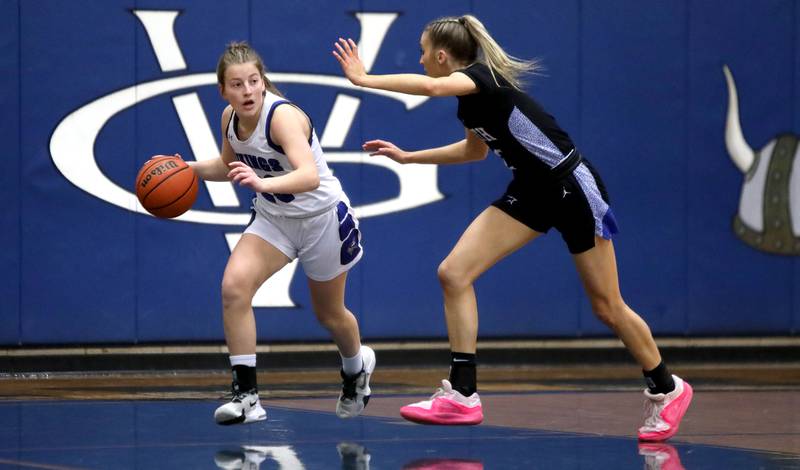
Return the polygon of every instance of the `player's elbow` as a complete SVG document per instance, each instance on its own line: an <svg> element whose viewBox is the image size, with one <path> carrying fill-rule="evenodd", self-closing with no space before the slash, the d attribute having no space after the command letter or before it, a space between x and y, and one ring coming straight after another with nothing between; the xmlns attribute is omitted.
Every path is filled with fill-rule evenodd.
<svg viewBox="0 0 800 470"><path fill-rule="evenodd" d="M476 161L485 160L488 155L488 148L471 148L466 153L466 157L467 161Z"/></svg>
<svg viewBox="0 0 800 470"><path fill-rule="evenodd" d="M318 172L314 168L314 171L309 171L305 176L304 181L305 185L305 190L304 192L316 190L320 185L320 180Z"/></svg>
<svg viewBox="0 0 800 470"><path fill-rule="evenodd" d="M433 97L437 96L437 87L434 79L427 79L422 84L420 88L420 95L425 96Z"/></svg>
<svg viewBox="0 0 800 470"><path fill-rule="evenodd" d="M448 91L443 81L436 78L428 78L423 86L424 95L432 97L436 97L449 96Z"/></svg>

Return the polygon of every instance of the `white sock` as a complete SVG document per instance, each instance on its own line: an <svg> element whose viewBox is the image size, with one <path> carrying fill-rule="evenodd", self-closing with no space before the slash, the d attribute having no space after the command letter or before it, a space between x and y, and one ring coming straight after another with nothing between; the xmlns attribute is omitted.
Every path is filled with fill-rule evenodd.
<svg viewBox="0 0 800 470"><path fill-rule="evenodd" d="M238 365L242 365L250 367L256 367L256 357L255 353L250 355L238 355L234 356L234 355L229 356L231 367Z"/></svg>
<svg viewBox="0 0 800 470"><path fill-rule="evenodd" d="M342 368L345 374L349 376L352 376L360 373L363 368L363 363L361 351L360 347L358 353L354 356L350 358L345 357L340 354L342 361Z"/></svg>

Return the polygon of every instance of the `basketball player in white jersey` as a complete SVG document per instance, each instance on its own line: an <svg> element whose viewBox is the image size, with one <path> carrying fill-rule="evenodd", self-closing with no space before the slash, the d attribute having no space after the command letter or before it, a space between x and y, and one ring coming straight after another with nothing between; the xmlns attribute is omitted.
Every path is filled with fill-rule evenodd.
<svg viewBox="0 0 800 470"><path fill-rule="evenodd" d="M221 115L222 149L220 158L189 163L201 179L212 181L230 181L255 191L252 219L228 260L222 283L222 294L224 329L233 376L231 401L219 407L214 414L216 422L223 425L255 422L266 419L266 413L260 404L256 376L256 326L252 305L255 292L270 277L297 257L308 278L313 309L321 325L330 332L342 358L342 391L336 406L337 416L347 418L359 415L367 404L370 394L369 380L376 362L373 350L361 344L358 323L344 303L347 272L358 262L363 254L359 226L340 183L327 166L321 147L309 118L302 110L285 99L266 77L264 64L257 52L245 42L228 44L217 66L218 86L223 97L229 104Z"/></svg>

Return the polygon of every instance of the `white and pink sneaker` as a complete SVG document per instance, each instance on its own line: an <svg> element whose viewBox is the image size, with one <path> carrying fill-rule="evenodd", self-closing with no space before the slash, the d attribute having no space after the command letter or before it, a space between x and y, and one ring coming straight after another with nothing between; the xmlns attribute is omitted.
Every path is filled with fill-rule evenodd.
<svg viewBox="0 0 800 470"><path fill-rule="evenodd" d="M645 400L644 416L645 420L644 425L638 429L638 438L642 441L664 441L677 433L680 423L690 404L693 395L693 391L690 385L677 376L672 375L676 389L666 394L652 394L648 390L644 390Z"/></svg>
<svg viewBox="0 0 800 470"><path fill-rule="evenodd" d="M405 406L400 409L401 416L410 421L422 424L451 425L476 425L482 423L483 417L481 402L477 392L467 397L453 389L451 383L447 380L442 380L442 386L433 394L429 400L422 401Z"/></svg>

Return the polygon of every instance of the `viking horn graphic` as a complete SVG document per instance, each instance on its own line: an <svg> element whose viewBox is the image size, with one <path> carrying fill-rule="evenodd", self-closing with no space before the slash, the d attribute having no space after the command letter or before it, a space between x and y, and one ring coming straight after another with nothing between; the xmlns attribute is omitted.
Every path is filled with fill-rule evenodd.
<svg viewBox="0 0 800 470"><path fill-rule="evenodd" d="M745 140L741 128L737 93L732 75L728 66L723 66L728 88L729 97L725 136L725 143L732 161L744 174L738 212L733 219L733 232L746 244L760 251L774 254L796 256L800 255L800 157L798 136L786 133L776 136L756 154Z"/></svg>
<svg viewBox="0 0 800 470"><path fill-rule="evenodd" d="M733 162L743 173L747 173L754 161L754 153L751 147L747 143L743 135L740 123L737 92L731 72L727 65L723 65L723 69L726 79L728 89L729 99L725 135L725 141L728 152Z"/></svg>

